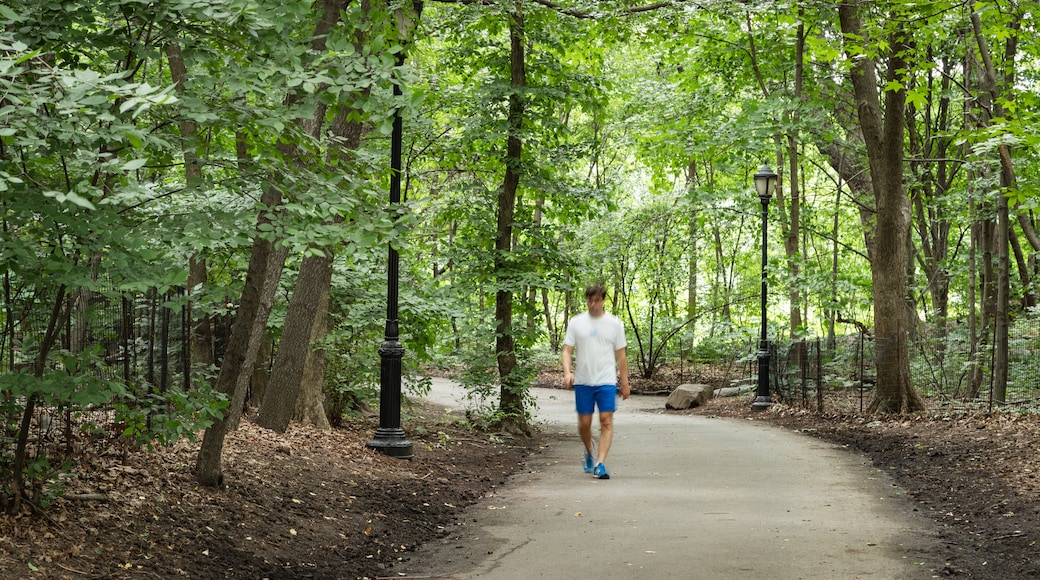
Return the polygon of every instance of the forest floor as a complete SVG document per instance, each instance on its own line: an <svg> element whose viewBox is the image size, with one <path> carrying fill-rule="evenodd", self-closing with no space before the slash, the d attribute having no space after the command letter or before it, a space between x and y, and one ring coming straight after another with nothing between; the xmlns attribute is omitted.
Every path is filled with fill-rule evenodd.
<svg viewBox="0 0 1040 580"><path fill-rule="evenodd" d="M375 418L359 419L329 433L294 426L285 434L273 433L246 422L226 439L224 459L226 490L198 488L192 474L198 443L184 442L168 448L99 455L88 469L65 479L66 496L28 513L0 516L0 578L336 578L395 578L393 566L422 544L445 534L467 506L497 493L540 447L540 437L519 440L474 430L460 414L426 404L407 407L402 423L416 453L412 460L394 459L365 448L378 423ZM867 418L850 411L856 403L829 397L823 414L779 403L764 412L751 412L749 398L714 399L705 407L673 412L719 416L770 424L834 442L863 455L905 489L922 513L934 521L945 564L936 577L1023 579L1040 577L1040 481L1040 417L1023 414L994 414L944 408L907 417ZM652 382L632 377L634 393L659 393L679 384L674 374L662 373ZM540 375L540 386L559 386L559 375L550 372Z"/></svg>
<svg viewBox="0 0 1040 580"><path fill-rule="evenodd" d="M223 458L225 489L200 488L192 477L199 443L184 441L168 448L103 454L65 481L65 495L42 508L15 515L0 515L0 578L136 579L145 578L338 579L393 577L391 566L423 543L445 534L466 507L497 492L512 474L524 468L526 456L538 446L538 438L517 441L474 430L463 416L433 404L406 405L402 420L415 453L410 460L389 457L366 447L378 426L378 418L355 419L329 433L293 424L284 435L244 422L226 437Z"/></svg>

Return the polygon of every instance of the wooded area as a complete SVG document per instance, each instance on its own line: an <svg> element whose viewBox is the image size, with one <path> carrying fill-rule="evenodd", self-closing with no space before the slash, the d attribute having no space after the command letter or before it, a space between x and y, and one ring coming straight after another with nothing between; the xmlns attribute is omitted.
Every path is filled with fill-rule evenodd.
<svg viewBox="0 0 1040 580"><path fill-rule="evenodd" d="M164 444L203 432L196 468L198 483L220 487L222 440L249 409L256 424L282 432L293 419L329 429L377 401L388 246L400 253L400 331L410 392L422 392L424 367L453 368L476 395L486 397L489 418L515 431L529 430L527 389L539 366L556 364L567 318L579 311L584 285L603 280L609 289L608 308L626 323L632 368L648 379L663 365L750 362L759 329L759 203L750 176L765 161L781 175L770 210L769 284L769 336L783 351L805 339L819 345L819 358L784 356L783 373L815 365L813 389L824 392L871 384L869 413L920 411L932 399L1027 405L1037 397L1040 320L1036 302L1037 98L1036 2L744 2L320 0L316 2L118 0L0 4L0 197L2 228L0 503L11 513L44 501L54 480L95 446ZM395 115L404 125L401 205L388 207L391 137Z"/></svg>

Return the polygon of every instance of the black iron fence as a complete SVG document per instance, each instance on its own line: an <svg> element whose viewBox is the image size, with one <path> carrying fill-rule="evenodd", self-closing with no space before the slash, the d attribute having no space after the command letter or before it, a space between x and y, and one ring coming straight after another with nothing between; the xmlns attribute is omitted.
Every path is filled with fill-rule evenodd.
<svg viewBox="0 0 1040 580"><path fill-rule="evenodd" d="M998 354L987 336L981 335L974 341L968 341L966 329L959 327L920 333L909 341L910 374L914 388L932 404L987 411L1009 407L1026 410L1034 406L1040 408L1040 318L1023 317L1013 323L1007 353L1006 382L1001 382L1002 373L998 372ZM773 342L771 361L770 379L772 395L786 403L819 410L840 410L865 412L876 389L876 361L885 355L884 344L880 349L873 336L866 332L858 332L829 342L824 339ZM757 374L753 361L753 352L748 352L748 381L753 382Z"/></svg>

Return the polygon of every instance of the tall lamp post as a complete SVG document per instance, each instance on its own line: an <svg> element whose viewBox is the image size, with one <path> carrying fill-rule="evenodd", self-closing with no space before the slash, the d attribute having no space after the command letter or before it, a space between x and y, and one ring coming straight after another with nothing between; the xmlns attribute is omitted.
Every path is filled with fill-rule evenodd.
<svg viewBox="0 0 1040 580"><path fill-rule="evenodd" d="M413 444L407 440L401 426L402 361L405 350L399 340L398 301L399 275L399 255L391 242L389 249L387 276L387 310L384 340L378 351L381 359L380 372L380 400L379 425L372 440L367 442L366 446L393 457L406 459L413 457ZM401 199L401 182L403 125L400 108L395 111L393 122L391 148L390 203L391 214L397 216ZM396 98L402 95L400 82L394 84L393 93ZM403 64L403 56L399 56L398 67Z"/></svg>
<svg viewBox="0 0 1040 580"><path fill-rule="evenodd" d="M767 272L768 252L767 241L768 205L777 180L777 176L768 165L762 165L754 177L754 182L762 207L761 301L761 330L758 354L758 380L755 400L752 405L753 410L763 411L772 404L769 387L770 353L770 347L767 335Z"/></svg>

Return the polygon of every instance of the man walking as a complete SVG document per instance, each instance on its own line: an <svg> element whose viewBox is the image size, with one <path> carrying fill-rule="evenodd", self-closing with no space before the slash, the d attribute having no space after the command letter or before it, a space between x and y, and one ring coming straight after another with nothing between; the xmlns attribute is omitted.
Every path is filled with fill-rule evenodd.
<svg viewBox="0 0 1040 580"><path fill-rule="evenodd" d="M604 464L611 445L613 429L613 419L618 391L618 377L620 372L620 395L626 400L630 395L626 354L626 341L623 324L617 317L604 311L606 291L602 285L591 285L585 291L587 311L572 318L569 322L564 341L562 360L565 388L574 388L579 434L585 447L584 471L600 479L609 479L610 475ZM598 454L593 444L592 431L593 412L599 408L599 423ZM572 355L577 349L575 369L572 373Z"/></svg>

